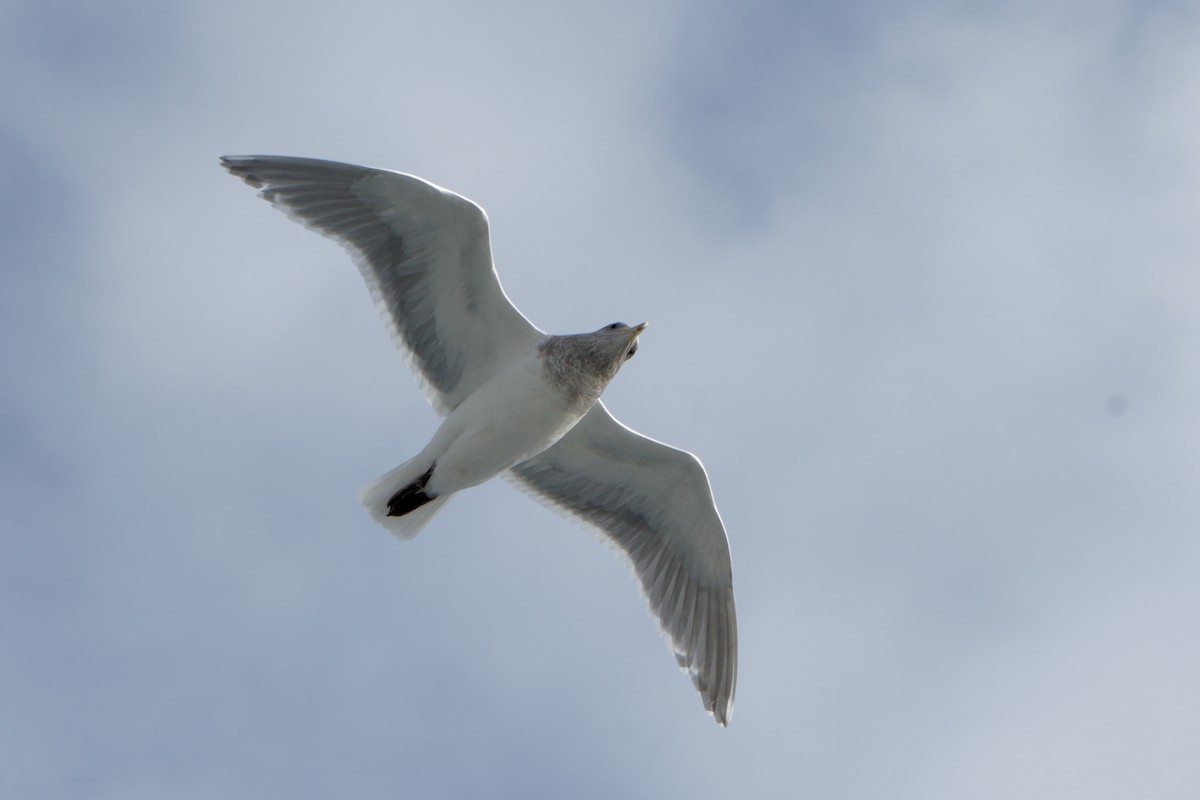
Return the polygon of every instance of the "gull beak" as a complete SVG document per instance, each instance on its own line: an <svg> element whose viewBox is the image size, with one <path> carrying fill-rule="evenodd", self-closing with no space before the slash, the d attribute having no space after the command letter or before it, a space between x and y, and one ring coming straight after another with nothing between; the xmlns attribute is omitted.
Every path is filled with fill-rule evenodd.
<svg viewBox="0 0 1200 800"><path fill-rule="evenodd" d="M647 327L647 323L642 323L624 331L629 334L626 346L628 349L625 356L625 360L631 358L637 350L637 340L641 332Z"/></svg>

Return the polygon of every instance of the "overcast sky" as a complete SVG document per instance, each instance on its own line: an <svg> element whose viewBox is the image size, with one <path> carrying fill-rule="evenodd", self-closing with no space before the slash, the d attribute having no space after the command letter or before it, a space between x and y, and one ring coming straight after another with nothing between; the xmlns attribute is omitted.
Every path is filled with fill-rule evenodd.
<svg viewBox="0 0 1200 800"><path fill-rule="evenodd" d="M479 797L1196 798L1200 793L1200 13L1190 2L787 2L487 3L8 0L0 5L0 601L0 796L19 798ZM703 458L731 538L740 626L740 679L732 727L718 729L664 647L627 570L596 538L499 481L459 495L414 542L394 541L357 506L356 489L420 450L439 423L389 339L352 264L337 247L284 218L218 167L218 155L259 152L325 157L413 172L475 199L490 213L495 256L507 293L537 326L560 333L649 320L639 351L605 396L619 419Z"/></svg>

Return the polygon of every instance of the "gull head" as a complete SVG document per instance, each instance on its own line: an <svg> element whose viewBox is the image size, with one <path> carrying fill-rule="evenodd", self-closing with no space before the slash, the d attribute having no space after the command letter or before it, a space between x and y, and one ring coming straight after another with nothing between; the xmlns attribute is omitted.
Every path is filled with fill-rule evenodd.
<svg viewBox="0 0 1200 800"><path fill-rule="evenodd" d="M642 323L636 326L630 326L622 322L614 322L596 331L590 335L602 337L601 342L610 343L617 356L617 367L635 355L638 347L637 338L643 330L647 327L647 323Z"/></svg>
<svg viewBox="0 0 1200 800"><path fill-rule="evenodd" d="M637 352L637 338L646 327L646 322L633 327L617 321L590 333L561 336L547 336L539 347L545 372L564 395L570 405L579 405L585 409L596 401L606 386L615 376L623 363Z"/></svg>

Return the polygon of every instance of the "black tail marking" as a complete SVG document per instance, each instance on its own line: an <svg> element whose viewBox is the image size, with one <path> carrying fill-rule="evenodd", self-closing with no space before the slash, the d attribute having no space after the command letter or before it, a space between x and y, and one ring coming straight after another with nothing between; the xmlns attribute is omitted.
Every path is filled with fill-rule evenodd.
<svg viewBox="0 0 1200 800"><path fill-rule="evenodd" d="M428 469L422 476L412 483L400 490L390 498L387 505L389 517L400 517L435 499L438 496L425 493L425 487L435 468L436 464Z"/></svg>

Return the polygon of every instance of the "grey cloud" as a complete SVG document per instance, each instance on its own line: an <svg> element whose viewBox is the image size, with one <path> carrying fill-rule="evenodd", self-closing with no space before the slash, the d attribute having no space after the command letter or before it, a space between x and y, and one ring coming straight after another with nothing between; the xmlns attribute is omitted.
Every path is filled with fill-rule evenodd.
<svg viewBox="0 0 1200 800"><path fill-rule="evenodd" d="M159 76L130 78L130 100L70 105L71 85L105 87L156 62L153 47L86 77L80 65L142 35L127 15L112 18L123 30L75 55L47 50L13 98L42 97L46 104L7 103L6 171L30 188L5 197L0 409L0 630L0 680L14 691L0 723L0 788L15 795L324 797L338 793L904 797L1127 796L1133 786L1182 799L1199 788L1181 743L1195 739L1197 651L1186 638L1194 608L1196 424L1195 228L1197 24L1181 7L926 5L853 16L847 6L641 8L632 24L617 15L354 3L331 14L253 3L193 11L175 65ZM642 349L610 394L622 419L703 456L731 536L744 650L737 710L729 731L711 730L673 668L622 565L594 539L502 485L465 493L414 543L391 542L356 507L354 489L412 452L435 424L343 253L266 209L219 171L217 154L247 148L351 159L415 172L480 200L490 213L504 286L539 325L563 331L616 318L651 319ZM1129 401L1121 417L1104 411L1114 393Z"/></svg>

